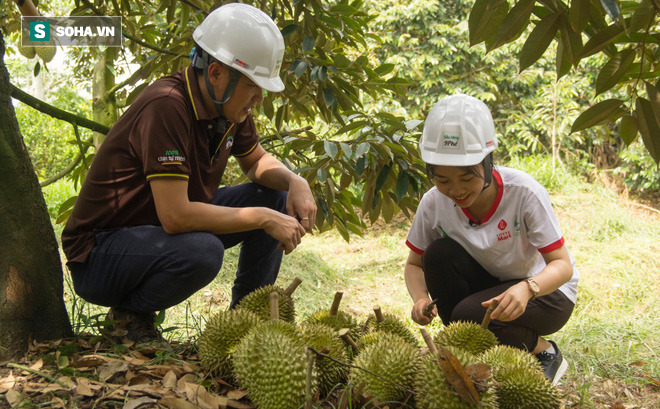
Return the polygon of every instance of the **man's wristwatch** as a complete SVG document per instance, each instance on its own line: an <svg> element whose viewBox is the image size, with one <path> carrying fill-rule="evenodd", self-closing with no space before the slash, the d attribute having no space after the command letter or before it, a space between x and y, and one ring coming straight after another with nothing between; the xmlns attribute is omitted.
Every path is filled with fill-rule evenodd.
<svg viewBox="0 0 660 409"><path fill-rule="evenodd" d="M532 299L536 298L540 292L540 288L537 282L532 278L528 278L526 281L529 289L532 294Z"/></svg>

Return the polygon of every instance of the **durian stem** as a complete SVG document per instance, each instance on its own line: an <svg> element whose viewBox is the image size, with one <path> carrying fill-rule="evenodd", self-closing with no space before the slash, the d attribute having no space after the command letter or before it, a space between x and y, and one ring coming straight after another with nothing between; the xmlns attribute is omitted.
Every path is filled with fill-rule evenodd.
<svg viewBox="0 0 660 409"><path fill-rule="evenodd" d="M426 344L433 356L437 356L438 352L438 351L429 332L424 328L420 328L420 331Z"/></svg>
<svg viewBox="0 0 660 409"><path fill-rule="evenodd" d="M338 313L340 303L343 296L343 292L337 292L335 293L332 305L330 309L329 314L331 316L336 316Z"/></svg>
<svg viewBox="0 0 660 409"><path fill-rule="evenodd" d="M345 343L350 346L354 354L358 353L357 352L358 347L354 340L349 336L350 329L346 328L344 328L340 330L339 329L338 334Z"/></svg>
<svg viewBox="0 0 660 409"><path fill-rule="evenodd" d="M270 316L271 320L278 320L279 318L279 294L275 291L270 293Z"/></svg>
<svg viewBox="0 0 660 409"><path fill-rule="evenodd" d="M314 364L315 361L313 352L308 348L306 350L307 365L306 380L306 385L305 400L304 409L311 409L312 407L313 394L312 393L312 380Z"/></svg>
<svg viewBox="0 0 660 409"><path fill-rule="evenodd" d="M290 297L300 284L302 281L299 277L295 277L291 284L284 290L284 294Z"/></svg>
<svg viewBox="0 0 660 409"><path fill-rule="evenodd" d="M481 326L482 329L488 329L488 326L490 322L490 317L493 311L498 305L498 301L494 299L489 306L482 321Z"/></svg>
<svg viewBox="0 0 660 409"><path fill-rule="evenodd" d="M20 12L24 16L40 16L40 14L31 0L26 0L22 2L15 0L15 2L19 7Z"/></svg>
<svg viewBox="0 0 660 409"><path fill-rule="evenodd" d="M379 323L385 320L382 312L380 306L376 306L375 308L374 306L374 311L376 318L377 322Z"/></svg>

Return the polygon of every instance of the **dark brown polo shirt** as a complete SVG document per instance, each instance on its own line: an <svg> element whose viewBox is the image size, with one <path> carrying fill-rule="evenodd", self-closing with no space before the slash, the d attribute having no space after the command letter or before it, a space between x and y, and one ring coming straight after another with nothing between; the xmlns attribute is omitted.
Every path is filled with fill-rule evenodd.
<svg viewBox="0 0 660 409"><path fill-rule="evenodd" d="M189 201L210 202L219 187L229 156L245 156L254 150L259 141L251 114L242 124L227 123L227 131L212 156L209 150L209 139L215 131L217 113L206 110L197 81L195 70L191 66L171 76L160 78L144 90L112 128L96 154L83 184L72 213L62 233L62 245L68 261L85 262L95 244L94 234L100 231L113 230L128 226L147 225L160 225L148 180L159 178L184 179L188 181Z"/></svg>

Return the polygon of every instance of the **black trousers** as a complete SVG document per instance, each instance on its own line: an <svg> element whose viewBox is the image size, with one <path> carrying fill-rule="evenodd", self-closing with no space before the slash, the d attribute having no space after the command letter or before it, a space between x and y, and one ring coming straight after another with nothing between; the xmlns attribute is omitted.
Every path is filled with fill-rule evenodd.
<svg viewBox="0 0 660 409"><path fill-rule="evenodd" d="M432 299L439 299L437 306L439 315L445 325L458 321L469 321L481 323L486 311L481 303L497 296L522 280L501 281L491 275L455 241L449 238L442 238L435 241L427 248L422 257L423 269L428 290ZM568 320L575 304L557 289L553 293L530 300L524 313L515 320L508 322L490 320L489 329L496 335L501 344L508 345L521 349L532 351L537 345L538 337L551 334L562 328Z"/></svg>

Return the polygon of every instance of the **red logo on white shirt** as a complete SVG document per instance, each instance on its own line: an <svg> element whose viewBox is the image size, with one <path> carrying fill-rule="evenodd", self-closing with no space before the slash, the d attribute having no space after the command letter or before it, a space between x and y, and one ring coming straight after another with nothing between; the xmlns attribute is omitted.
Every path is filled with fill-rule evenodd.
<svg viewBox="0 0 660 409"><path fill-rule="evenodd" d="M501 230L503 231L507 226L507 224L505 220L503 219L501 219L497 227Z"/></svg>

